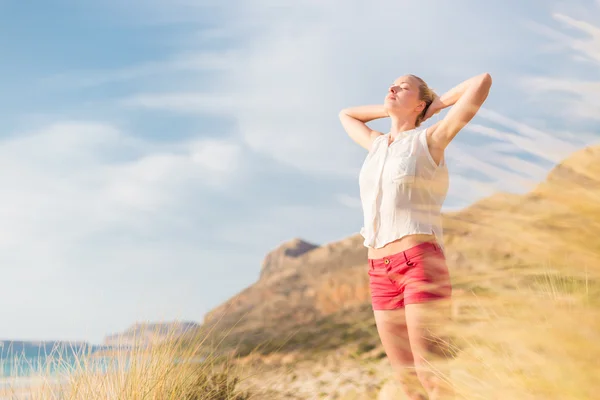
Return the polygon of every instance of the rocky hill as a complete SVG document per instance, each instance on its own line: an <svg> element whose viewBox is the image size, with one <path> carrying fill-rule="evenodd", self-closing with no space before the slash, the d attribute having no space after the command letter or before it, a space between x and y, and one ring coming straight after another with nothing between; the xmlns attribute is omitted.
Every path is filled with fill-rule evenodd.
<svg viewBox="0 0 600 400"><path fill-rule="evenodd" d="M484 199L461 211L445 214L444 221L446 251L454 285L459 290L486 290L493 286L493 271L520 270L523 275L532 274L538 269L565 271L576 277L594 277L600 274L600 146L580 150L552 170L545 181L524 196L500 193ZM206 315L203 328L219 327L212 332L225 332L239 343L243 341L255 343L282 336L284 332L290 332L324 323L337 323L354 318L361 312L368 321L370 317L366 251L358 234L340 241L318 246L296 239L284 244L267 255L258 281Z"/></svg>
<svg viewBox="0 0 600 400"><path fill-rule="evenodd" d="M260 276L260 280L272 279L274 278L281 277L287 273L293 273L294 270L301 266L299 258L308 252L318 247L318 246L304 241L300 239L294 239L281 245L277 248L267 254L262 264Z"/></svg>
<svg viewBox="0 0 600 400"><path fill-rule="evenodd" d="M345 308L350 308L365 302L368 294L365 290L368 280L361 273L365 266L366 250L360 245L361 239L357 235L344 240L317 247L297 239L285 244L268 254L263 265L263 272L259 281L247 288L224 304L206 314L204 324L209 326L218 321L225 326L243 321L241 330L261 328L269 326L282 328L288 326L290 322L303 324L314 320L318 317ZM298 252L289 256L290 249L311 249L302 253Z"/></svg>

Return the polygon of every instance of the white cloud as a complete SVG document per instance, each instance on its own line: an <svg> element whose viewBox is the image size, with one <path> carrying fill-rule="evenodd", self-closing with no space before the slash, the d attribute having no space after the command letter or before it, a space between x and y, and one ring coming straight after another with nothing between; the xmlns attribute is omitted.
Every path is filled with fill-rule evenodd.
<svg viewBox="0 0 600 400"><path fill-rule="evenodd" d="M600 138L596 135L575 135L550 130L544 131L485 108L481 108L479 115L486 123L502 127L502 130L478 123L468 124L463 135L477 134L486 139L485 143L476 145L463 142L451 144L452 149L449 155L449 164L455 164L459 172L469 177L475 172L486 177L484 192L489 195L496 191L504 191L516 193L523 193L530 190L546 177L550 167L561 162L571 154L579 149L599 142ZM458 196L462 189L453 184L450 196ZM465 192L476 199L483 192ZM461 184L463 188L469 184Z"/></svg>
<svg viewBox="0 0 600 400"><path fill-rule="evenodd" d="M360 209L361 207L361 201L359 197L357 197L342 193L341 193L336 196L337 200L340 204L349 208L356 209Z"/></svg>
<svg viewBox="0 0 600 400"><path fill-rule="evenodd" d="M600 7L594 8L586 7L585 12L579 10L580 17L576 18L563 13L554 13L553 18L563 26L564 32L557 28L553 28L540 24L531 24L532 29L550 40L548 46L562 55L571 55L575 61L579 61L585 66L592 66L596 73L592 75L592 79L586 79L584 74L577 72L571 63L567 78L564 74L549 76L526 76L521 79L523 87L531 93L530 100L535 101L540 95L547 108L552 105L552 110L564 118L575 121L581 119L599 120L600 111L600 76L597 72L600 65L600 27L597 22L600 17Z"/></svg>
<svg viewBox="0 0 600 400"><path fill-rule="evenodd" d="M533 181L526 178L524 173L513 172L508 169L506 163L508 157L494 154L492 151L486 151L485 147L480 147L455 144L451 157L448 157L450 162L456 162L464 175L469 176L469 172L474 170L480 174L486 176L492 186L499 190L506 190L522 192L531 187Z"/></svg>
<svg viewBox="0 0 600 400"><path fill-rule="evenodd" d="M93 331L95 341L108 328L107 321L98 319L96 314L104 307L90 294L103 290L112 292L111 307L120 302L123 312L110 323L129 323L135 319L123 320L139 311L139 317L152 315L152 306L162 307L159 300L153 300L160 291L173 291L183 283L149 270L179 270L204 251L197 248L198 227L190 227L187 218L210 213L196 193L231 184L245 175L238 170L243 155L239 145L229 140L197 140L160 146L134 138L110 125L85 122L63 122L32 132L15 134L0 142L0 156L4 172L0 177L0 216L3 222L0 231L0 262L3 266L3 278L0 282L0 307L4 336L22 338L23 318L29 319L36 308L46 311L35 314L35 325L44 326L45 338L59 331L69 338L84 338L84 329ZM165 313L172 316L182 312L195 315L207 309L208 305L176 309L184 303L177 301L166 306ZM164 284L153 296L147 291L158 277ZM28 310L22 315L12 312L16 301ZM123 284L115 276L126 277L127 286L116 292L115 287ZM145 294L147 304L141 305L134 298ZM78 326L70 324L77 312Z"/></svg>
<svg viewBox="0 0 600 400"><path fill-rule="evenodd" d="M239 248L256 247L265 248L260 257L262 258L266 252L289 240L294 237L299 237L318 244L323 244L331 241L338 240L358 232L362 223L360 211L355 209L350 210L346 207L341 207L334 203L325 205L310 205L289 203L256 210L254 217L251 221L244 221L244 226L248 229L240 229L240 224L224 224L215 230L215 234L222 240ZM255 265L260 265L258 257ZM294 233L290 236L291 226Z"/></svg>
<svg viewBox="0 0 600 400"><path fill-rule="evenodd" d="M228 113L235 109L239 102L235 100L232 96L214 94L210 95L205 93L180 93L144 94L139 94L123 100L120 102L123 106L130 107L139 107L151 109L166 110L184 113L191 113L206 112L220 114Z"/></svg>
<svg viewBox="0 0 600 400"><path fill-rule="evenodd" d="M63 73L45 78L44 82L51 85L65 86L87 88L109 84L146 78L150 78L168 73L180 73L184 72L201 73L205 73L208 71L225 70L230 68L234 60L234 54L224 53L214 53L204 52L200 54L191 52L179 54L171 59L163 61L148 62L140 65L136 65L116 70L76 71Z"/></svg>
<svg viewBox="0 0 600 400"><path fill-rule="evenodd" d="M329 2L289 3L284 7L271 7L269 2L255 1L228 8L229 14L223 23L238 33L251 35L252 40L245 39L249 46L233 51L227 50L231 66L224 69L217 93L147 93L125 100L126 105L182 112L228 112L239 128L239 133L248 146L279 161L310 173L336 175L352 179L356 175L364 152L345 135L337 119L337 113L342 107L382 101L389 83L403 73L420 73L436 87L458 84L443 77L438 64L443 64L443 74L468 78L469 74L483 71L488 43L486 39L468 34L459 25L466 22L474 29L491 25L475 17L470 7L462 3L451 6L432 1L418 4L382 1L371 7L365 7L359 2L346 2L342 5ZM424 29L423 21L444 31L447 36L442 43L434 29ZM503 28L504 24L491 24L504 33L501 40L509 40L514 31ZM414 38L417 31L419 40L403 40L399 38ZM470 57L476 53L481 55L476 61Z"/></svg>
<svg viewBox="0 0 600 400"><path fill-rule="evenodd" d="M508 132L477 124L472 124L468 126L467 130L476 133L512 144L514 152L523 152L531 154L541 159L556 163L562 161L567 155L588 144L581 140L575 141L561 139L559 134L554 132L545 132L482 107L478 115L490 122L508 128Z"/></svg>
<svg viewBox="0 0 600 400"><path fill-rule="evenodd" d="M565 44L574 51L596 63L600 63L600 27L582 20L575 19L563 14L555 13L553 17L568 27L577 29L581 32L586 34L586 39L570 38L565 41ZM592 15L600 13L591 13Z"/></svg>
<svg viewBox="0 0 600 400"><path fill-rule="evenodd" d="M201 140L193 142L191 156L193 163L203 166L207 170L213 173L225 174L226 175L235 173L240 162L241 152L240 146L229 141L221 140Z"/></svg>
<svg viewBox="0 0 600 400"><path fill-rule="evenodd" d="M170 196L162 190L175 183L179 185L183 182L206 183L214 179L224 181L236 171L241 151L240 146L231 140L204 139L159 146L129 136L113 127L94 123L59 123L36 132L17 135L0 143L0 152L3 162L11 173L3 175L6 187L17 186L20 190L14 193L21 195L25 193L33 199L45 202L53 201L54 195L58 196L57 207L64 202L61 193L75 192L67 198L72 206L85 207L93 203L109 200L108 204L104 203L105 210L130 206L134 208L143 204L159 206ZM17 209L21 201L14 201L3 209ZM47 195L42 198L36 193L41 190ZM23 212L30 215L31 209Z"/></svg>
<svg viewBox="0 0 600 400"><path fill-rule="evenodd" d="M556 110L564 117L573 119L586 118L596 120L600 120L600 81L586 81L574 79L560 79L544 77L537 77L533 78L529 78L524 85L529 89L537 93L547 94L554 97L553 102L557 105Z"/></svg>

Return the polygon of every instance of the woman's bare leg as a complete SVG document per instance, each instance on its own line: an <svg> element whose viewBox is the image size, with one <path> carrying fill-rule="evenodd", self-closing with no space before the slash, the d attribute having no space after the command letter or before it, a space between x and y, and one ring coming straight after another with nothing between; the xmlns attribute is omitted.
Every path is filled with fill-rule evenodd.
<svg viewBox="0 0 600 400"><path fill-rule="evenodd" d="M405 311L404 309L396 309L392 310L374 310L374 315L379 336L394 373L395 378L404 391L408 399L413 400L426 400L425 392L416 372L414 362L407 326Z"/></svg>
<svg viewBox="0 0 600 400"><path fill-rule="evenodd" d="M451 385L448 381L448 373L443 367L450 357L448 344L443 339L441 334L451 319L450 300L436 300L424 303L406 305L406 313L407 329L409 337L417 375L429 395L429 400L455 399L455 395Z"/></svg>

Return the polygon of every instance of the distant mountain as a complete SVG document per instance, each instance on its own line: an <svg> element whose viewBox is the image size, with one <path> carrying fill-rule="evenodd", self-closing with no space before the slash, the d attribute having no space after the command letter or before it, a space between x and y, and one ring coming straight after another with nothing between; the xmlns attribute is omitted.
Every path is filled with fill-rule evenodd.
<svg viewBox="0 0 600 400"><path fill-rule="evenodd" d="M103 342L103 346L118 347L123 347L144 346L161 342L167 339L174 339L180 337L191 330L199 328L199 324L192 322L184 322L174 321L176 322L154 323L137 323L128 328L124 332L113 334L106 336Z"/></svg>

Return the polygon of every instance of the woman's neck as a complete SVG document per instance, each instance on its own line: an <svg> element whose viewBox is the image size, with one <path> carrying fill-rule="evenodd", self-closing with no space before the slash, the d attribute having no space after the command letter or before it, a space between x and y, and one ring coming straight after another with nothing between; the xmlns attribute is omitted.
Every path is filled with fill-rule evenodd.
<svg viewBox="0 0 600 400"><path fill-rule="evenodd" d="M402 118L391 116L391 123L390 134L395 137L402 132L411 130L416 128L414 121L410 123L410 119Z"/></svg>

